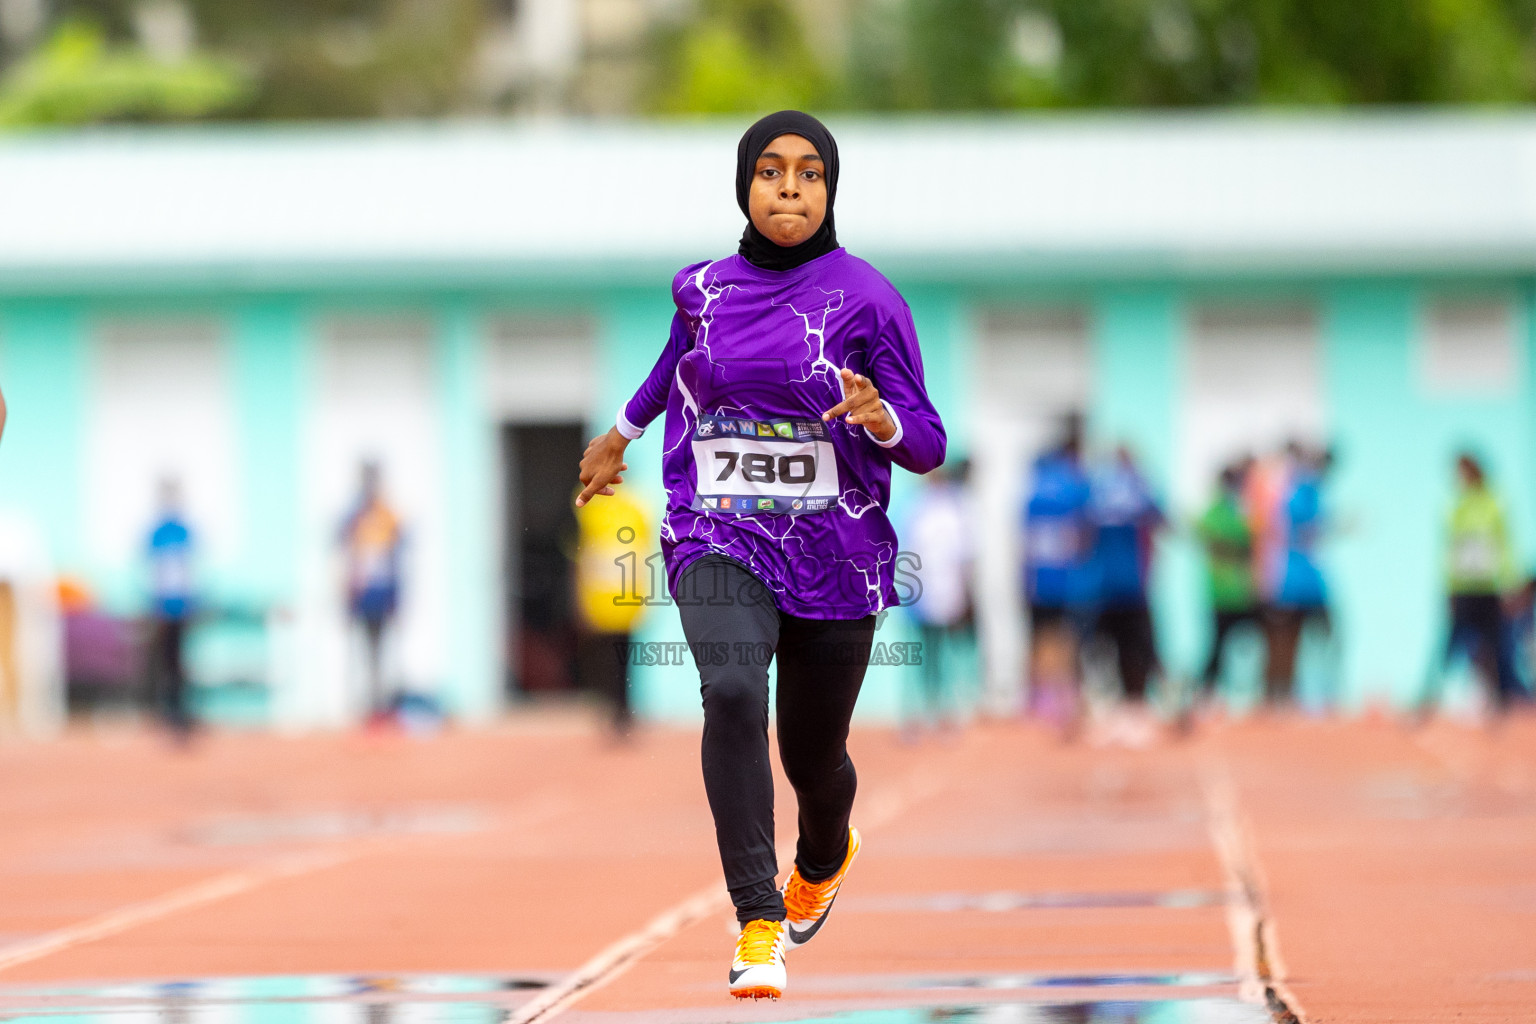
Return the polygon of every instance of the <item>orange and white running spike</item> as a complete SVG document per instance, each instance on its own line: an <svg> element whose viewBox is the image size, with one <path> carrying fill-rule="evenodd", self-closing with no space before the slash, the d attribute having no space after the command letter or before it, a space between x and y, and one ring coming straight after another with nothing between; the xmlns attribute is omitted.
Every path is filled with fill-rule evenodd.
<svg viewBox="0 0 1536 1024"><path fill-rule="evenodd" d="M783 921L753 920L744 926L738 938L735 957L729 973L730 993L738 999L776 999L781 997L787 982L785 959L786 928Z"/></svg>
<svg viewBox="0 0 1536 1024"><path fill-rule="evenodd" d="M820 929L861 846L861 836L856 828L850 828L847 854L837 872L828 879L818 882L808 882L802 878L796 867L782 889L787 913L786 928L788 948L793 949L808 943Z"/></svg>

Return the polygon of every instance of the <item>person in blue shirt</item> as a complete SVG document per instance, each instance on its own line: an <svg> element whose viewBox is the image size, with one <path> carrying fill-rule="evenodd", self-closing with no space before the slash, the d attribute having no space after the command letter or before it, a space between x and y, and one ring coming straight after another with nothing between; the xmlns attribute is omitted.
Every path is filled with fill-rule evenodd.
<svg viewBox="0 0 1536 1024"><path fill-rule="evenodd" d="M1294 695L1296 661L1303 629L1309 623L1326 635L1332 635L1328 588L1318 557L1319 546L1328 526L1322 495L1323 484L1334 459L1330 450L1311 450L1293 441L1287 448L1292 469L1289 483L1282 493L1279 512L1282 541L1275 554L1275 591L1266 619L1267 658L1265 672L1265 697L1272 704L1288 704Z"/></svg>
<svg viewBox="0 0 1536 1024"><path fill-rule="evenodd" d="M157 708L167 726L180 738L186 738L193 726L183 654L186 629L194 609L193 576L194 536L184 520L179 482L170 477L160 483L159 512L146 543L151 581L151 664Z"/></svg>
<svg viewBox="0 0 1536 1024"><path fill-rule="evenodd" d="M1094 635L1113 644L1124 698L1137 704L1145 699L1148 680L1159 666L1150 607L1147 592L1155 534L1166 521L1129 449L1121 445L1110 462L1093 474L1088 512L1095 538L1093 557L1097 596Z"/></svg>
<svg viewBox="0 0 1536 1024"><path fill-rule="evenodd" d="M1089 559L1092 549L1092 529L1087 513L1091 489L1081 461L1082 421L1075 413L1065 419L1061 442L1035 459L1031 490L1025 506L1023 583L1030 627L1029 681L1032 710L1070 735L1076 728L1080 711L1078 689L1078 646L1092 594Z"/></svg>

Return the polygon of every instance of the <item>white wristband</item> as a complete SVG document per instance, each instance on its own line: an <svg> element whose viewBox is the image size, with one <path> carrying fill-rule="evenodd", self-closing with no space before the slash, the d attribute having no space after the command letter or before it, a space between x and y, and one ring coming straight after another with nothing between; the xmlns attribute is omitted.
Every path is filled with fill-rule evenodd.
<svg viewBox="0 0 1536 1024"><path fill-rule="evenodd" d="M638 439L643 433L643 428L637 427L628 420L625 414L625 409L621 407L616 417L615 426L621 435L630 440Z"/></svg>
<svg viewBox="0 0 1536 1024"><path fill-rule="evenodd" d="M896 426L894 434L887 440L881 440L872 433L867 426L864 428L867 435L878 445L885 448L893 447L900 442L903 436L903 427L893 408L883 398L881 402L887 415Z"/></svg>

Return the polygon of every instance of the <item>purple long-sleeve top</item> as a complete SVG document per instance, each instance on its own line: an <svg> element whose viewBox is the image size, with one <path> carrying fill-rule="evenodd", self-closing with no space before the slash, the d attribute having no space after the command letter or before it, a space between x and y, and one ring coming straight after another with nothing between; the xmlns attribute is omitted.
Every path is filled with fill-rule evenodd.
<svg viewBox="0 0 1536 1024"><path fill-rule="evenodd" d="M685 267L673 280L676 311L666 348L643 384L616 417L619 431L632 439L665 410L663 473L668 496L661 540L674 597L682 569L703 554L715 552L741 563L769 587L780 610L796 616L823 619L864 617L898 603L894 580L898 539L887 515L892 464L923 474L944 462L945 429L925 389L920 351L910 310L896 289L868 263L839 249L789 271L763 271L737 255ZM838 370L846 367L870 379L898 428L886 442L840 418L824 424L820 415L844 399Z"/></svg>

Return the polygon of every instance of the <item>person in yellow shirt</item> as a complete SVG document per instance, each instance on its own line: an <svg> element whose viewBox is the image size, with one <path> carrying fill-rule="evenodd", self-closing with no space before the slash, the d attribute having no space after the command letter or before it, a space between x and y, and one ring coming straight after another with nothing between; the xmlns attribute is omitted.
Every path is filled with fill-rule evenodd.
<svg viewBox="0 0 1536 1024"><path fill-rule="evenodd" d="M646 560L651 538L650 524L643 508L626 493L616 492L604 502L591 502L576 509L578 533L575 561L575 591L578 619L583 629L581 677L610 706L614 731L623 738L631 731L634 722L629 696L632 632L644 609L644 598L649 592Z"/></svg>
<svg viewBox="0 0 1536 1024"><path fill-rule="evenodd" d="M389 720L393 702L384 681L383 648L385 634L399 606L401 579L400 565L404 534L398 517L383 497L382 471L377 463L367 462L362 466L360 496L343 523L339 537L346 556L348 612L362 626L366 643L369 726L380 726Z"/></svg>
<svg viewBox="0 0 1536 1024"><path fill-rule="evenodd" d="M1440 671L1447 667L1462 653L1469 657L1488 692L1492 708L1502 713L1512 701L1526 697L1505 632L1504 600L1517 583L1511 542L1503 507L1488 482L1481 462L1470 453L1462 453L1457 460L1458 493L1447 522L1445 576L1449 600L1450 626ZM1426 712L1431 701L1438 701L1440 686L1439 673L1432 670L1429 690L1421 701L1420 714Z"/></svg>

